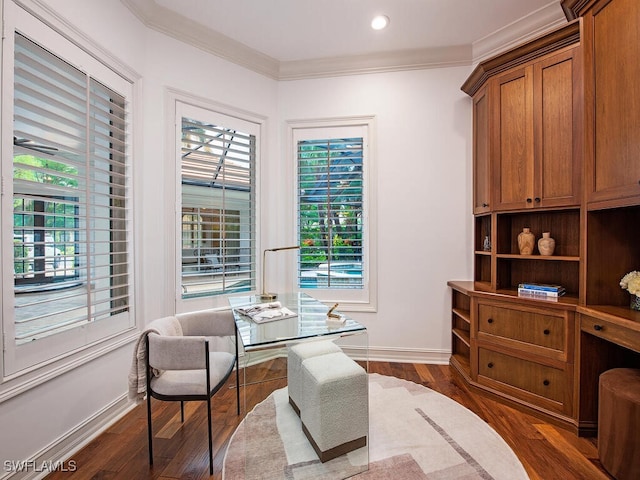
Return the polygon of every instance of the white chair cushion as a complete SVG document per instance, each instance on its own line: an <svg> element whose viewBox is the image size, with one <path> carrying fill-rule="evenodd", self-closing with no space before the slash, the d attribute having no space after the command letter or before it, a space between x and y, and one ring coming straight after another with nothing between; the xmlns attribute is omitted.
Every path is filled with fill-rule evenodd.
<svg viewBox="0 0 640 480"><path fill-rule="evenodd" d="M206 372L203 368L202 370L170 370L164 371L160 376L151 378L151 387L153 391L161 395L177 395L181 396L194 395L207 395L206 384ZM221 381L234 363L236 357L230 353L222 352L210 352L210 384L213 389Z"/></svg>

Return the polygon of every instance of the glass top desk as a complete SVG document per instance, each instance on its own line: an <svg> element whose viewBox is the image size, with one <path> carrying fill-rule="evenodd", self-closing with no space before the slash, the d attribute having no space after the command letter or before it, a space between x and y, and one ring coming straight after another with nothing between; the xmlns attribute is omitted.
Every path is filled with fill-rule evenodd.
<svg viewBox="0 0 640 480"><path fill-rule="evenodd" d="M278 320L269 320L261 323L257 323L247 316L237 312L238 308L264 303L259 296L232 297L228 300L232 308L240 339L245 352L281 347L290 343L326 336L335 336L342 337L350 335L366 333L366 327L346 316L345 322L341 324L327 322L328 307L319 301L304 293L280 294L276 301L296 313L295 317Z"/></svg>
<svg viewBox="0 0 640 480"><path fill-rule="evenodd" d="M257 323L249 317L239 313L236 309L267 302L260 299L259 295L228 298L236 322L240 351L239 367L243 370L241 377L241 386L243 390L243 412L247 412L271 393L274 388L260 388L265 382L287 378L287 346L298 342L330 339L340 346L347 355L355 359L368 371L368 337L366 327L345 315L344 323L326 321L329 307L305 293L281 294L274 300L295 313L294 317ZM265 472L266 464L257 460L254 453L258 446L251 444L252 440L260 437L258 422L253 421L250 413L242 423L243 434L239 436L245 440L245 473L247 477L264 478L280 478L276 472ZM325 478L344 478L368 470L368 441L367 446L323 464ZM288 403L284 402L282 409L285 415L293 415L291 422L300 421ZM309 443L310 462L319 461ZM301 441L307 441L300 429ZM348 462L342 457L350 456ZM302 476L295 478L307 478L299 471ZM350 466L345 471L345 463ZM294 431L291 435L299 434Z"/></svg>

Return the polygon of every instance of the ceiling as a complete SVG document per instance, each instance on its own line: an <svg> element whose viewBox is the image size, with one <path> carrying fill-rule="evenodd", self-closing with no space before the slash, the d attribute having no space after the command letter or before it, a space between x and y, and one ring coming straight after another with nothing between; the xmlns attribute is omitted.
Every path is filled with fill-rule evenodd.
<svg viewBox="0 0 640 480"><path fill-rule="evenodd" d="M559 0L223 0L121 0L134 14L150 27L273 78L286 79L453 65L469 65L566 22ZM370 26L371 20L377 13L390 17L390 24L384 31L373 31Z"/></svg>

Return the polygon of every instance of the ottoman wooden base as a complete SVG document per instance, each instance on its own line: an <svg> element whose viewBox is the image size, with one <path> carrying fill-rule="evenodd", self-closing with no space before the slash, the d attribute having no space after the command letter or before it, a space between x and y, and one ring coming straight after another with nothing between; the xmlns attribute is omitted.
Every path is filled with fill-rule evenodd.
<svg viewBox="0 0 640 480"><path fill-rule="evenodd" d="M365 436L359 438L345 443L325 451L321 450L304 424L303 423L302 428L304 433L314 449L320 460L323 463L343 455L352 451L366 446L367 442L367 437Z"/></svg>

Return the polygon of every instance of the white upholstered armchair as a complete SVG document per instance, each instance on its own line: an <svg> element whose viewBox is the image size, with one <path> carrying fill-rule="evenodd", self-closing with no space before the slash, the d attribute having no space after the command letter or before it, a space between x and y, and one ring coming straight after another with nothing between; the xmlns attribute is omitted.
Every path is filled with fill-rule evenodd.
<svg viewBox="0 0 640 480"><path fill-rule="evenodd" d="M150 323L143 334L145 342L146 389L147 399L149 462L153 465L153 442L151 397L164 401L181 401L181 421L184 422L184 401L207 401L208 436L210 475L213 471L211 407L211 398L228 379L237 363L238 351L235 322L231 312L205 310L161 318ZM239 383L239 375L236 367L236 389L237 413L240 414Z"/></svg>

